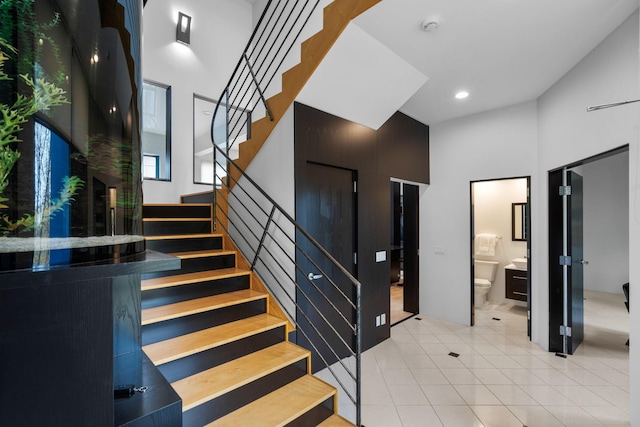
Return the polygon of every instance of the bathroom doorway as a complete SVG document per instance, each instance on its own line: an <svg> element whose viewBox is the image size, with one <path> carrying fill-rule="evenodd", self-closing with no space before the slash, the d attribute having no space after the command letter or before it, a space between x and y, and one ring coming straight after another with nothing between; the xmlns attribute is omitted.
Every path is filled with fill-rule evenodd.
<svg viewBox="0 0 640 427"><path fill-rule="evenodd" d="M471 230L470 241L470 284L471 288L470 311L470 325L492 321L515 322L530 338L531 334L531 316L530 312L531 290L531 223L530 176L476 181L470 183Z"/></svg>

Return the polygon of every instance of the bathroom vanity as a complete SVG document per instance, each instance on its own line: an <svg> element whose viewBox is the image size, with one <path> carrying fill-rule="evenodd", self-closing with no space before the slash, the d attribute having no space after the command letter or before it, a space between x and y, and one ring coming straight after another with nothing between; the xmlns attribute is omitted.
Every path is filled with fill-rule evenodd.
<svg viewBox="0 0 640 427"><path fill-rule="evenodd" d="M514 264L510 264L505 267L505 298L523 301L527 301L527 272L528 271L516 268Z"/></svg>

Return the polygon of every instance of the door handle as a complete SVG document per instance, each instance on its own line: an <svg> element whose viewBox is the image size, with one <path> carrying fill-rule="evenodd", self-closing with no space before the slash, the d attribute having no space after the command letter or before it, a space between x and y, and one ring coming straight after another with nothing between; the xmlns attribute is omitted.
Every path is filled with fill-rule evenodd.
<svg viewBox="0 0 640 427"><path fill-rule="evenodd" d="M578 261L580 262L580 264L584 265L588 265L589 263L589 261L583 260Z"/></svg>
<svg viewBox="0 0 640 427"><path fill-rule="evenodd" d="M315 274L310 272L307 277L311 281L323 278L323 275L321 274Z"/></svg>

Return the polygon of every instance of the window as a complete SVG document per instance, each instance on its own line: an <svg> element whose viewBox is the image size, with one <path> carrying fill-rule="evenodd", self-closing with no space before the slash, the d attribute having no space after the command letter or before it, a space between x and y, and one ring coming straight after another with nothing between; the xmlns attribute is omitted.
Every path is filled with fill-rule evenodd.
<svg viewBox="0 0 640 427"><path fill-rule="evenodd" d="M159 179L160 167L159 168L160 163L160 159L158 155L153 155L143 154L143 177L153 179Z"/></svg>
<svg viewBox="0 0 640 427"><path fill-rule="evenodd" d="M146 81L143 84L142 109L142 150L144 154L143 163L143 178L171 181L171 87Z"/></svg>
<svg viewBox="0 0 640 427"><path fill-rule="evenodd" d="M219 170L214 180L215 169L214 164L214 153L211 137L211 130L213 114L219 102L194 94L193 98L194 114L194 155L193 181L197 184L211 184L215 182L219 187L221 177L226 175L226 161L217 160ZM250 113L244 110L233 107L225 112L240 123L234 123L234 130L237 136L234 144L229 153L230 159L238 159L238 145L247 139L250 117ZM214 130L216 137L216 144L223 149L226 147L226 139L227 127L224 108L219 113ZM220 103L221 107L226 104Z"/></svg>

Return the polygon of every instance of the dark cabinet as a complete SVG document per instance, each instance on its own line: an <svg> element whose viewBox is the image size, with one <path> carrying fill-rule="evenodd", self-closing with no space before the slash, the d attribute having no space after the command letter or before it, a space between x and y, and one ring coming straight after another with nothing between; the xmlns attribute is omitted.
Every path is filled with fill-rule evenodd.
<svg viewBox="0 0 640 427"><path fill-rule="evenodd" d="M505 298L523 301L527 301L527 287L528 275L527 271L505 268Z"/></svg>

